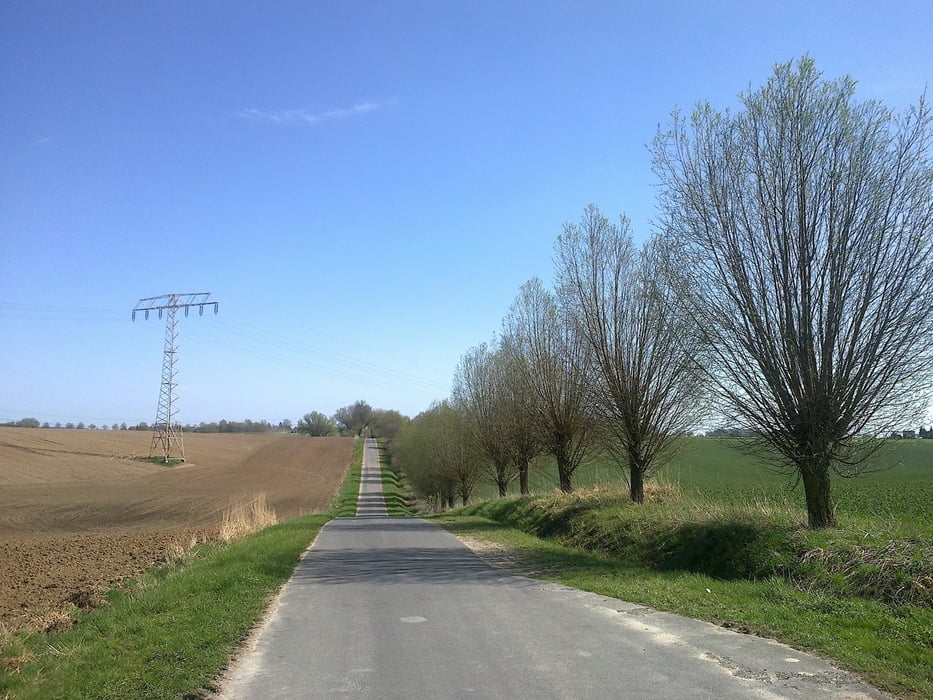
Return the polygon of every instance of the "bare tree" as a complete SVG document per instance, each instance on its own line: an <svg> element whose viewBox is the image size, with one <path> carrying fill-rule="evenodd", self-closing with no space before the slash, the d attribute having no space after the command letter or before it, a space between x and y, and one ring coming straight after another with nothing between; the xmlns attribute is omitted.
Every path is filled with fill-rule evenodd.
<svg viewBox="0 0 933 700"><path fill-rule="evenodd" d="M403 470L416 493L435 511L440 511L453 505L455 494L455 482L453 476L445 471L434 457L437 437L431 426L433 407L418 415L400 430L393 458L396 464Z"/></svg>
<svg viewBox="0 0 933 700"><path fill-rule="evenodd" d="M462 504L466 505L481 476L481 459L470 438L467 418L459 408L447 401L434 404L402 429L398 437L396 453L400 466L406 473L416 491L435 505L438 510L454 506L454 497L459 496Z"/></svg>
<svg viewBox="0 0 933 700"><path fill-rule="evenodd" d="M509 409L509 398L502 392L501 369L498 364L495 350L483 343L468 351L462 356L455 373L452 392L453 400L462 407L470 425L474 442L485 455L490 466L489 475L497 487L499 496L505 496L509 485L518 475L517 469L508 452L504 421Z"/></svg>
<svg viewBox="0 0 933 700"><path fill-rule="evenodd" d="M350 435L361 436L364 430L371 424L375 417L372 407L365 400L358 400L352 404L338 409L333 416L334 421L340 429L342 433Z"/></svg>
<svg viewBox="0 0 933 700"><path fill-rule="evenodd" d="M501 416L501 426L504 448L511 464L515 465L518 474L520 494L524 496L530 495L529 479L531 463L543 448L538 421L535 412L528 408L534 404L534 391L524 372L521 354L506 335L500 342L495 358L498 371L498 392L503 397L504 409Z"/></svg>
<svg viewBox="0 0 933 700"><path fill-rule="evenodd" d="M484 343L469 350L461 359L455 375L452 395L456 403L463 406L472 426L475 441L487 458L489 477L497 486L500 497L506 495L508 486L518 477L521 495L529 495L529 474L531 461L541 450L538 425L531 410L531 391L520 370L520 365L506 342L489 345Z"/></svg>
<svg viewBox="0 0 933 700"><path fill-rule="evenodd" d="M573 474L591 450L594 425L589 410L587 387L588 361L586 347L564 318L552 294L545 289L540 279L534 278L523 285L504 323L505 341L515 353L525 384L529 389L531 402L529 408L537 422L543 450L556 458L560 488L566 492L571 491Z"/></svg>
<svg viewBox="0 0 933 700"><path fill-rule="evenodd" d="M933 366L933 175L929 158L931 114L924 100L898 117L876 101L855 102L852 78L824 81L809 57L778 66L764 87L742 96L743 110L721 113L704 103L695 108L689 123L675 111L670 130L659 133L653 147L656 174L661 178L664 224L683 250L685 268L693 273L695 294L683 300L699 318L713 352L707 367L726 411L765 441L777 460L803 481L810 527L834 526L830 472L849 477L864 469L873 443L865 436L889 434L893 426L917 424L928 406Z"/></svg>
<svg viewBox="0 0 933 700"><path fill-rule="evenodd" d="M437 407L438 419L436 423L437 436L438 461L448 473L453 475L456 491L461 500L461 505L466 506L473 491L479 482L482 472L482 457L472 440L469 422L463 407L453 402L443 401Z"/></svg>
<svg viewBox="0 0 933 700"><path fill-rule="evenodd" d="M560 300L592 355L595 374L593 385L597 409L609 438L608 445L619 463L627 468L631 500L640 503L644 498L644 482L669 460L684 434L696 424L700 415L703 384L697 366L702 347L695 323L676 301L678 279L664 266L664 240L655 237L640 251L631 238L628 220L623 217L618 224L611 223L591 204L584 212L579 224L567 223L556 244L555 253Z"/></svg>

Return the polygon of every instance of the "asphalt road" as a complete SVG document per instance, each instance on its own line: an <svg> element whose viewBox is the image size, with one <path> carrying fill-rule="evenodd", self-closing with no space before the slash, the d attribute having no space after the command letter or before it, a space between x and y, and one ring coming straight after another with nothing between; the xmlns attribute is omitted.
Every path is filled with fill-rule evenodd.
<svg viewBox="0 0 933 700"><path fill-rule="evenodd" d="M384 517L375 447L367 444L359 517L333 520L322 531L276 602L262 629L234 665L223 685L223 698L624 698L878 698L885 697L823 661L774 642L558 585L506 574L487 565L446 531L424 520Z"/></svg>

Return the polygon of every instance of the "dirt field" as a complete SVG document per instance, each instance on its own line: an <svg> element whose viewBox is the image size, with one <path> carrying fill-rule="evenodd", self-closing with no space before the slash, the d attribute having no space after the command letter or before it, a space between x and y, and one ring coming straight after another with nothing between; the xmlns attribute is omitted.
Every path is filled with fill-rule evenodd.
<svg viewBox="0 0 933 700"><path fill-rule="evenodd" d="M169 468L139 460L149 454L151 434L132 431L61 430L0 428L0 623L10 627L31 625L71 603L81 606L93 605L102 592L164 560L172 550L215 535L225 509L263 493L280 520L325 510L345 475L352 456L352 439L273 434L185 434L184 441L187 464Z"/></svg>

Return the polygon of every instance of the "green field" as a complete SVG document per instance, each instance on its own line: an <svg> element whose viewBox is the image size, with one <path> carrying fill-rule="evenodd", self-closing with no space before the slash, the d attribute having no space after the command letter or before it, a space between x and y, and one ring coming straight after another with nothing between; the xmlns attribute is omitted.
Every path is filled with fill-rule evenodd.
<svg viewBox="0 0 933 700"><path fill-rule="evenodd" d="M690 438L684 448L656 478L655 482L679 487L685 494L740 506L747 504L798 507L804 514L802 486L794 486L793 479L770 468L760 459L738 448L740 441L726 438ZM853 479L834 477L832 486L837 515L842 518L866 516L897 519L905 525L912 523L928 533L933 532L933 440L892 441L881 451L871 466L876 470ZM601 485L617 485L624 481L622 470L608 459L601 459L582 466L574 476L574 486L581 489ZM557 474L552 460L540 458L531 475L531 488L534 493L551 493L558 487ZM481 484L474 493L473 501L495 498L497 492L492 484ZM517 494L517 483L512 483L511 492Z"/></svg>
<svg viewBox="0 0 933 700"><path fill-rule="evenodd" d="M520 552L542 576L579 588L770 637L832 659L887 692L903 698L933 698L933 454L933 440L894 441L874 465L891 467L853 479L834 478L832 484L838 527L824 530L808 530L802 488L735 447L736 440L695 437L661 476L647 486L645 504L631 504L620 469L604 459L582 467L574 477L575 493L559 493L554 465L542 460L531 479L533 497L495 498L495 490L485 485L474 493L474 505L435 517L446 527L459 534L495 541Z"/></svg>

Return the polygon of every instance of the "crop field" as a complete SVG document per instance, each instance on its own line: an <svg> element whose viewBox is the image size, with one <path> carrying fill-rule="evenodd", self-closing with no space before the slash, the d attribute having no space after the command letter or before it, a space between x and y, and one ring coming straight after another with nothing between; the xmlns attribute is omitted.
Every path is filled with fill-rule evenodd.
<svg viewBox="0 0 933 700"><path fill-rule="evenodd" d="M741 450L731 438L692 438L671 464L663 469L655 481L678 486L686 495L732 505L760 504L799 507L804 518L802 487L794 485L793 479L772 469L760 459ZM894 440L880 452L872 466L875 470L852 479L832 478L833 495L839 516L874 517L899 520L903 524L910 523L933 534L933 440ZM581 488L603 485L616 485L623 481L623 474L611 460L601 459L582 466L574 476L574 486ZM551 460L540 459L530 478L533 492L546 493L558 488L556 469ZM495 497L495 488L484 483L474 492L474 500ZM512 492L517 493L517 484L512 483Z"/></svg>
<svg viewBox="0 0 933 700"><path fill-rule="evenodd" d="M103 592L200 541L216 538L225 513L261 495L279 520L325 511L348 470L353 452L352 438L315 438L286 434L185 434L186 463L170 468L141 459L148 456L151 436L145 432L0 428L0 626L41 626L42 618L70 604L91 607Z"/></svg>

